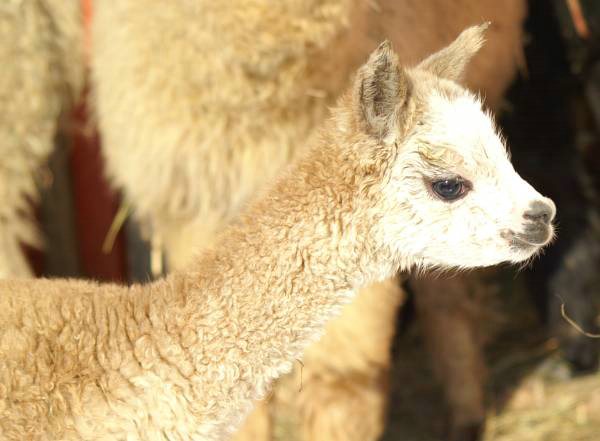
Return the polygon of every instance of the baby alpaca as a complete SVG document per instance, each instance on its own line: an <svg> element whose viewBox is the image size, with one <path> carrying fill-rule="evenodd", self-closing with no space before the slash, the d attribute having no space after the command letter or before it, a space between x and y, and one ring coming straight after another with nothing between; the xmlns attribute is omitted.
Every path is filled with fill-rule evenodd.
<svg viewBox="0 0 600 441"><path fill-rule="evenodd" d="M0 439L24 439L184 439L222 440L235 429L257 399L263 398L271 381L287 371L309 343L317 339L325 326L352 298L357 289L413 267L464 268L523 261L532 257L553 235L554 205L519 177L510 164L505 148L477 98L447 78L456 78L481 44L484 26L466 29L452 45L428 58L414 69L403 68L387 42L381 45L359 71L350 91L341 99L318 143L231 227L224 231L214 248L202 254L188 267L152 284L130 288L69 280L0 281Z"/></svg>

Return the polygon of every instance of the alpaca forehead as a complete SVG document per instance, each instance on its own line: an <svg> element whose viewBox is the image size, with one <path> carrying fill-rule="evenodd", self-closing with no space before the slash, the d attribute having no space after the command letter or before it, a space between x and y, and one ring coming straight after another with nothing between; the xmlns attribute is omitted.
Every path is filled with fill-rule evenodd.
<svg viewBox="0 0 600 441"><path fill-rule="evenodd" d="M492 119L482 109L481 102L471 94L466 93L451 98L435 92L430 95L428 104L430 109L429 114L433 121L432 122L449 141L455 140L467 142L471 146L490 139L494 139L497 137Z"/></svg>
<svg viewBox="0 0 600 441"><path fill-rule="evenodd" d="M486 169L493 169L506 166L508 161L508 155L505 147L497 133L494 123L490 115L482 109L482 104L475 96L465 91L464 93L451 97L441 93L431 93L428 102L431 130L428 135L429 142L435 147L453 152L452 156L462 158L464 164L477 167L482 172Z"/></svg>

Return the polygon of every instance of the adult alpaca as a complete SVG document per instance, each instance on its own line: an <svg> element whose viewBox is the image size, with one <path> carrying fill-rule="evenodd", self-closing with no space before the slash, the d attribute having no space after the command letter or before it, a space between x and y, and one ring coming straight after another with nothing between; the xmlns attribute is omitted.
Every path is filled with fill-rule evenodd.
<svg viewBox="0 0 600 441"><path fill-rule="evenodd" d="M322 332L325 322L335 316L361 286L392 277L398 271L418 267L464 268L527 260L553 237L554 203L540 195L515 172L491 120L475 97L452 81L480 47L485 26L466 29L452 45L428 58L415 69L402 69L388 43L381 44L358 73L351 89L342 99L315 146L236 222L223 233L213 249L198 256L191 266L154 283L130 288L79 281L26 280L0 282L0 437L19 441L25 433L32 439L222 439L235 429L254 401L264 396L271 381L290 369L292 361Z"/></svg>

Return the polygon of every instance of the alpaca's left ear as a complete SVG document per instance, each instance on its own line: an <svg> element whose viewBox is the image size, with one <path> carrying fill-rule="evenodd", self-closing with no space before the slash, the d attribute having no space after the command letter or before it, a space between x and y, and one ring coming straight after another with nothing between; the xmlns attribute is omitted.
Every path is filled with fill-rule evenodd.
<svg viewBox="0 0 600 441"><path fill-rule="evenodd" d="M407 99L409 90L409 80L405 71L400 67L397 55L393 51L389 41L385 41L371 54L366 64L361 67L357 74L353 93L354 107L358 113L357 118L365 131L374 136L381 139L385 138L398 124L399 113L402 105Z"/></svg>
<svg viewBox="0 0 600 441"><path fill-rule="evenodd" d="M433 54L419 64L418 68L424 70L431 72L437 76L449 79L455 81L459 81L462 77L466 67L469 62L482 46L485 40L484 34L490 23L487 22L480 25L470 27L463 31L450 45L439 51Z"/></svg>

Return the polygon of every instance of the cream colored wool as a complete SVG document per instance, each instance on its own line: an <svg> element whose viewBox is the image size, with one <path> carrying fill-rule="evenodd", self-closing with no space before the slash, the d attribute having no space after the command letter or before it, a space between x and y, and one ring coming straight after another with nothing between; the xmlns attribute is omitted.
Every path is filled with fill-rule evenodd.
<svg viewBox="0 0 600 441"><path fill-rule="evenodd" d="M176 267L189 260L194 245L205 245L233 214L290 160L299 143L304 143L311 130L327 113L325 94L309 76L315 67L310 56L330 42L347 22L347 0L270 2L239 0L225 2L203 1L173 1L167 8L161 0L106 0L96 5L93 31L93 77L97 100L97 110L109 175L135 208L137 215L158 234L164 236L171 264Z"/></svg>
<svg viewBox="0 0 600 441"><path fill-rule="evenodd" d="M79 94L83 78L82 21L78 1L50 0L4 0L0 4L0 151L2 159L0 163L0 277L29 275L30 271L20 244L40 245L40 238L32 216L32 203L37 200L38 194L39 175L53 147L60 117L69 104Z"/></svg>
<svg viewBox="0 0 600 441"><path fill-rule="evenodd" d="M238 425L255 400L264 396L271 381L288 370L309 343L319 337L327 320L338 314L360 287L392 277L397 271L417 267L465 268L507 262L523 262L537 253L553 237L554 206L517 175L489 116L475 97L451 81L457 73L440 70L440 66L463 66L482 44L483 25L465 30L453 44L414 69L401 68L388 42L381 45L359 71L351 90L344 96L315 143L287 173L216 241L215 247L199 255L190 266L152 284L130 288L75 281L22 280L0 282L0 436L4 439L82 439L222 439ZM459 175L470 183L460 200L450 203L432 195L436 180ZM529 213L533 206L544 207L544 219ZM435 71L450 77L436 77Z"/></svg>
<svg viewBox="0 0 600 441"><path fill-rule="evenodd" d="M381 38L390 38L404 61L415 61L445 44L465 26L484 19L493 21L487 44L468 69L465 83L486 95L488 105L497 106L521 59L521 25L525 12L524 1L462 0L451 2L443 0L331 0L323 2L286 0L274 2L239 0L233 2L171 1L168 8L158 1L106 0L97 4L94 25L94 81L105 154L113 183L122 190L139 217L164 244L171 269L187 264L195 250L207 245L241 207L259 192L265 182L299 152L321 118L349 80L352 70ZM302 414L321 413L323 422L334 413L342 420L370 412L374 421L383 421L387 383L377 380L386 377L389 366L389 345L394 327L394 309L376 289L373 295L364 294L371 304L360 306L363 316L389 306L387 320L380 320L377 332L359 332L361 322L346 324L343 317L338 320L340 330L358 329L348 335L333 331L329 343L312 348L305 361L305 372L322 372L305 378L302 394L296 394ZM384 425L361 418L356 419L366 427L338 438L348 441L351 434L361 441L377 439ZM328 422L325 427L308 425L304 431L321 434L321 439L337 439L328 433L344 430ZM361 397L361 385L352 383L362 377L366 395L379 397L373 400L349 399L339 392L344 381L349 392ZM356 346L378 348L377 363L368 362L373 351L363 352L348 344L349 337L362 341ZM259 420L247 439L258 440L256 432L269 431L268 424ZM336 364L317 362L332 353L334 347ZM315 412L321 398L312 391L320 391L329 399ZM360 314L348 306L348 316ZM310 409L304 409L302 403L311 403Z"/></svg>

